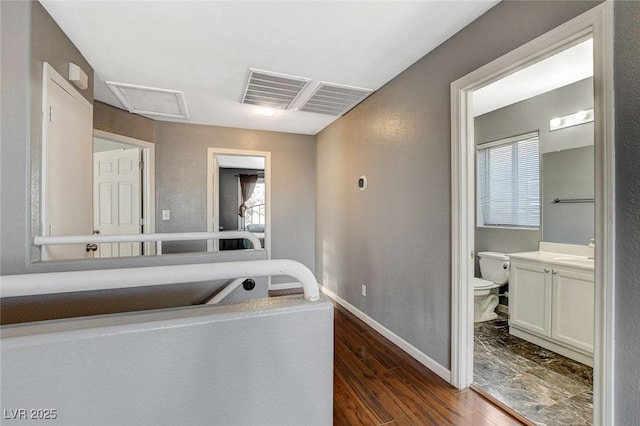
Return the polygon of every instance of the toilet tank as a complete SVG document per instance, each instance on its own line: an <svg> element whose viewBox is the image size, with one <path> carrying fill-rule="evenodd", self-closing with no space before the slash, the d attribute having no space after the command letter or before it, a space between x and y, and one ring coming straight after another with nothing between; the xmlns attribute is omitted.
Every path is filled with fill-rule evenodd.
<svg viewBox="0 0 640 426"><path fill-rule="evenodd" d="M505 253L491 252L479 252L478 254L482 278L493 282L497 284L504 284L508 283L510 266L509 268L509 258Z"/></svg>

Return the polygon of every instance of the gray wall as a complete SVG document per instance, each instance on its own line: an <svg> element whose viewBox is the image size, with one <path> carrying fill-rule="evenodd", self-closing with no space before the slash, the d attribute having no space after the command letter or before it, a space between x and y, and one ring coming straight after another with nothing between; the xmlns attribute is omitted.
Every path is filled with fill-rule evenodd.
<svg viewBox="0 0 640 426"><path fill-rule="evenodd" d="M572 84L476 117L474 124L476 142L480 144L531 132L538 131L543 154L542 163L542 230L501 229L476 227L476 251L493 251L509 253L531 251L536 251L540 240L556 242L587 244L593 236L594 224L594 204L551 204L550 201L557 197L564 198L593 197L594 168L593 155L593 148L583 148L580 152L573 149L554 154L557 149L573 146L593 144L594 131L592 123L549 132L549 119L588 109L593 107L593 79L589 78ZM569 160L572 153L576 153L576 158L560 168L556 167L558 159ZM557 223L558 219L565 218L568 213L572 223ZM572 173L569 169L569 164L576 167L577 173ZM582 193L590 182L591 188L590 193ZM573 235L567 234L570 229L577 232ZM476 259L476 272L479 277L479 271ZM552 181L553 185L548 185L547 178ZM557 187L558 182L562 184L562 188ZM590 149L591 158L587 157ZM545 161L551 163L545 166ZM586 163L580 164L583 159Z"/></svg>
<svg viewBox="0 0 640 426"><path fill-rule="evenodd" d="M333 410L333 305L326 300L308 302L301 297L265 299L253 303L213 307L194 307L140 314L100 317L91 319L49 322L2 329L2 408L6 410L22 408L56 409L58 418L50 423L69 425L202 425L206 424L271 426L290 425L331 425Z"/></svg>
<svg viewBox="0 0 640 426"><path fill-rule="evenodd" d="M616 424L623 425L637 424L640 414L640 371L638 367L638 356L640 349L640 259L640 121L638 118L640 110L640 24L640 2L616 1L614 10L615 24L614 55L615 98L616 188L616 302L615 395Z"/></svg>
<svg viewBox="0 0 640 426"><path fill-rule="evenodd" d="M96 100L94 103L94 108L93 125L95 129L126 136L145 141L151 142L155 142L156 122L153 120L109 105Z"/></svg>
<svg viewBox="0 0 640 426"><path fill-rule="evenodd" d="M316 140L317 173L316 254L317 277L324 285L445 367L450 368L451 244L450 83L594 6L594 2L523 2L500 3L398 76L346 115L318 134ZM368 174L369 186L365 193L357 190L356 181L361 174ZM369 286L366 298L360 295L361 283Z"/></svg>
<svg viewBox="0 0 640 426"><path fill-rule="evenodd" d="M299 261L314 271L315 265L315 236L314 232L315 214L315 193L314 186L315 168L314 137L310 136L273 132L165 122L157 122L156 135L156 199L157 207L156 230L162 232L206 231L207 199L206 189L207 151L210 147L271 152L271 193L272 258L287 258ZM204 250L204 246L188 244L173 248L180 251ZM162 221L160 214L163 209L171 209L171 221Z"/></svg>

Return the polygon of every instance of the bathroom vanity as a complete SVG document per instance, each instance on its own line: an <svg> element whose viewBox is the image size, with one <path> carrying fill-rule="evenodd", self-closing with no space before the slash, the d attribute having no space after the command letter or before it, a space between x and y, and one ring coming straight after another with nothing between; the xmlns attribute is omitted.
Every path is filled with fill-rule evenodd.
<svg viewBox="0 0 640 426"><path fill-rule="evenodd" d="M511 334L587 365L593 366L594 324L594 293L594 271L593 248L562 244L540 243L540 250L536 252L517 253L509 254L511 264L510 279L510 307L509 330Z"/></svg>

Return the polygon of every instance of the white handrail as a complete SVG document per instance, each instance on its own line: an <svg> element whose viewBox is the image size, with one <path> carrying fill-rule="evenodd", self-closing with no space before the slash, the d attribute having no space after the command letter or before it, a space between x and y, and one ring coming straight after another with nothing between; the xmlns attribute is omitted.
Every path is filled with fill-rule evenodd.
<svg viewBox="0 0 640 426"><path fill-rule="evenodd" d="M233 279L240 277L254 277L280 275L289 276L298 280L302 284L305 300L314 301L319 300L319 289L314 275L307 267L297 261L286 259L273 259L269 260L258 260L202 264L95 270L12 275L0 276L0 297L13 297L111 289L118 289L169 284L199 282L208 280Z"/></svg>
<svg viewBox="0 0 640 426"><path fill-rule="evenodd" d="M246 277L242 277L234 280L220 291L212 297L212 298L205 302L205 304L216 304L223 300L227 296L231 293L247 279Z"/></svg>
<svg viewBox="0 0 640 426"><path fill-rule="evenodd" d="M102 235L98 234L86 235L60 236L38 236L34 238L34 245L82 244L99 243L140 242L184 241L197 240L222 239L229 239L242 238L250 240L255 250L262 249L262 246L258 237L251 233L246 231L223 231L221 232L193 232L171 233L135 234L111 235Z"/></svg>

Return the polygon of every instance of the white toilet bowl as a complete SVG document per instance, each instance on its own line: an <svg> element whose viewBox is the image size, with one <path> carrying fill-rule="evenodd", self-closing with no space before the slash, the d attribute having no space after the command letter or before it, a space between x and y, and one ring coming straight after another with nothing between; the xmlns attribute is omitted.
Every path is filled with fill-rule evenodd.
<svg viewBox="0 0 640 426"><path fill-rule="evenodd" d="M480 259L480 266L482 278L473 278L472 280L474 287L474 322L481 322L498 318L495 310L499 302L499 288L508 283L509 273L509 258L504 253L488 252L480 252L478 255Z"/></svg>
<svg viewBox="0 0 640 426"><path fill-rule="evenodd" d="M497 314L495 313L495 309L499 303L498 289L503 286L481 278L473 278L472 280L474 284L474 323L492 320L497 318Z"/></svg>

